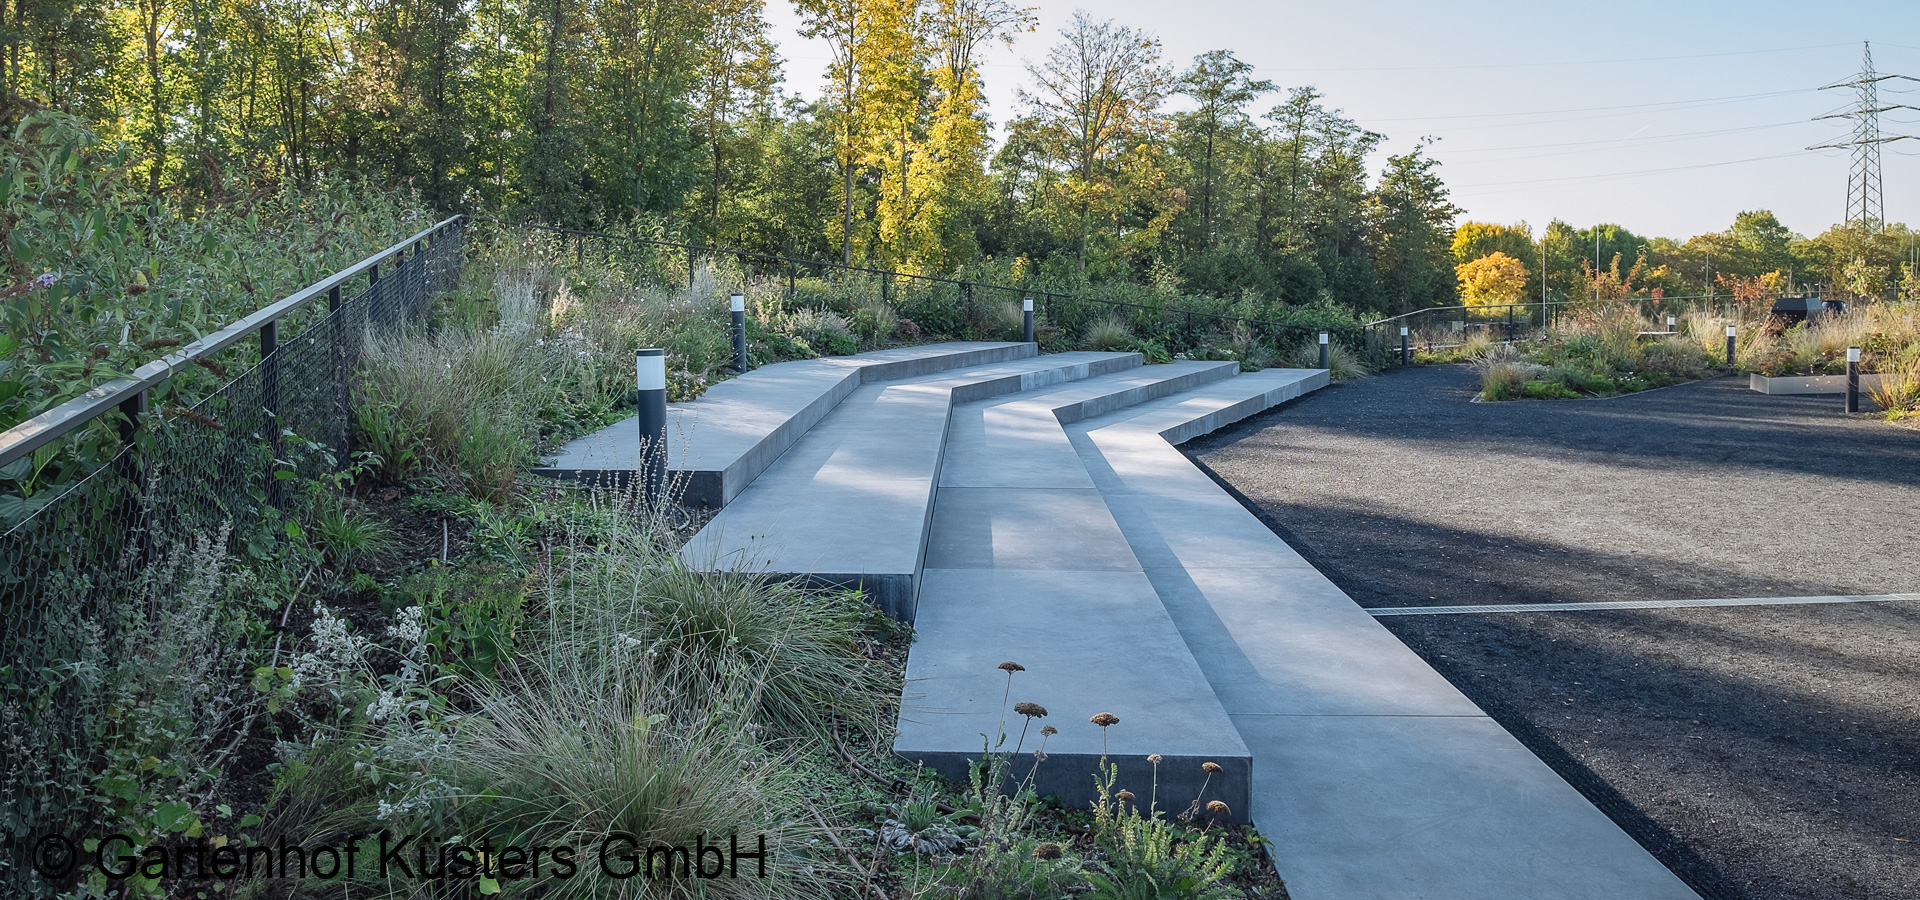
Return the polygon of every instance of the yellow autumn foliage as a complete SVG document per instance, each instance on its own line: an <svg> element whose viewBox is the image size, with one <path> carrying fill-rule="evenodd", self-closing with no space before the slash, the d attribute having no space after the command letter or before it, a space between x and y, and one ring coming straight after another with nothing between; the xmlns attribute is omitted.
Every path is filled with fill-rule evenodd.
<svg viewBox="0 0 1920 900"><path fill-rule="evenodd" d="M1530 272L1521 261L1502 252L1494 253L1457 266L1455 270L1463 303L1473 307L1500 306L1519 302L1525 291Z"/></svg>

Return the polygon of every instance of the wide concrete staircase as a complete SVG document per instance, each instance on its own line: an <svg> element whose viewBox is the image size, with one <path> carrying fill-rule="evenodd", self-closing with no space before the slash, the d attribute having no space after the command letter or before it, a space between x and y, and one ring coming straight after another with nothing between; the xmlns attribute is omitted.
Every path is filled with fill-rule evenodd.
<svg viewBox="0 0 1920 900"><path fill-rule="evenodd" d="M688 500L719 510L682 550L682 561L703 570L751 571L862 590L875 604L916 628L894 750L956 779L999 735L1041 792L1084 805L1101 758L1118 767L1118 784L1174 813L1216 799L1271 838L1275 863L1294 898L1696 898L1693 892L1188 461L1175 445L1326 386L1326 371L1277 369L1241 375L1236 363L1190 362L1145 366L1135 353L1037 353L1031 343L936 345L763 367L669 410L669 463ZM542 473L617 485L629 478L636 460L636 425L626 421L567 447ZM1004 708L1005 661L1020 662L1009 702L1037 702L1049 715L1032 723ZM1041 725L1056 726L1036 767ZM1105 729L1088 720L1101 711L1120 719Z"/></svg>

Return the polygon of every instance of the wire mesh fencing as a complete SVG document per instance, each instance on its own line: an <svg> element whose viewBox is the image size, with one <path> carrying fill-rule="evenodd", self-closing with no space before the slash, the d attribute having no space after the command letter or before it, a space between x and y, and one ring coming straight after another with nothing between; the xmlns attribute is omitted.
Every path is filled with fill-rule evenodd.
<svg viewBox="0 0 1920 900"><path fill-rule="evenodd" d="M122 629L165 627L140 607L140 580L155 567L219 543L230 556L264 558L303 526L303 494L329 478L352 452L355 374L368 343L424 324L435 300L458 283L464 250L457 220L407 248L388 248L381 261L399 257L397 266L372 266L365 286L351 296L333 287L322 313L293 316L260 328L260 352L242 372L209 357L188 373L217 375L212 390L191 399L158 385L12 466L27 469L58 459L91 469L62 488L0 506L0 835L16 846L38 830L86 827L100 785L91 783L116 725L113 697L102 695L101 670L142 661L114 659ZM20 885L19 853L0 858L0 886ZM289 338L278 333L287 322L304 326Z"/></svg>

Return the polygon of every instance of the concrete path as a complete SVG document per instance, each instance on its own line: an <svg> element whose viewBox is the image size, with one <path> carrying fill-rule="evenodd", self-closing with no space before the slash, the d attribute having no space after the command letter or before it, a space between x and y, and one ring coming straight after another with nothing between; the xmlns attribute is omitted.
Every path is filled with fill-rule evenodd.
<svg viewBox="0 0 1920 900"><path fill-rule="evenodd" d="M862 589L887 612L915 625L895 751L955 778L988 746L1021 751L1013 773L1077 805L1091 799L1098 760L1118 765L1118 785L1172 813L1216 799L1272 837L1275 861L1295 900L1616 898L1698 900L1684 884L1186 459L1175 445L1326 385L1324 370L1273 370L1241 375L1233 362L1142 366L1138 354L1081 353L1033 356L1029 345L953 345L899 354L885 365L840 361L737 379L728 391L680 408L681 422L698 422L677 456L722 509L681 553L694 568L756 571ZM579 477L616 471L613 434L562 460ZM1022 664L1006 703L1037 702L1048 716L1032 722L1003 707L1005 660ZM1057 727L1035 769L1041 725ZM1120 722L1102 730L1089 717L1112 712Z"/></svg>
<svg viewBox="0 0 1920 900"><path fill-rule="evenodd" d="M1247 376L1145 408L1125 410L1067 428L1069 435L1176 626L1253 756L1251 816L1273 843L1275 863L1295 900L1367 897L1436 900L1619 898L1696 900L1690 889L1193 465L1168 441L1193 431L1193 414L1231 405Z"/></svg>
<svg viewBox="0 0 1920 900"><path fill-rule="evenodd" d="M1047 761L1018 757L1017 775L1032 773L1036 790L1082 806L1095 796L1094 777L1103 756L1120 767L1119 782L1147 800L1157 777L1162 807L1222 799L1242 822L1248 809L1250 754L1185 644L1070 441L1061 420L1230 379L1237 363L1188 363L1154 366L1045 391L960 406L947 432L948 458L938 491L895 751L962 781L968 764L1000 732L1007 677L995 667L1008 659L1027 667L1014 677L1011 702L1038 702L1050 715L1030 725L1024 740L1010 736L1004 750L1037 747L1042 724L1060 729L1046 744ZM1120 723L1104 730L1088 720L1098 711L1115 714ZM1210 780L1201 767L1207 761L1223 769ZM1157 771L1145 758L1156 752L1164 758ZM1012 715L1011 731L1029 725Z"/></svg>
<svg viewBox="0 0 1920 900"><path fill-rule="evenodd" d="M1022 391L1141 366L1138 353L1062 353L860 386L783 454L689 541L680 553L684 562L704 570L758 571L800 577L809 583L860 588L892 616L912 622L950 410L955 403Z"/></svg>
<svg viewBox="0 0 1920 900"><path fill-rule="evenodd" d="M713 386L695 402L670 404L668 412L668 468L686 504L722 508L861 385L1031 357L1037 353L1034 343L958 342L885 350L849 357L831 357L771 364ZM536 474L621 488L637 468L639 441L637 418L629 418L564 446L547 464L532 471Z"/></svg>

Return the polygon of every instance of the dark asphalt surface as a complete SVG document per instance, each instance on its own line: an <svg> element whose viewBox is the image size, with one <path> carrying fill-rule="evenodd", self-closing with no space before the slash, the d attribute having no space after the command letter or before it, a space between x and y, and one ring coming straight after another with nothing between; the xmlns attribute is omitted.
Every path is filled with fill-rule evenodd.
<svg viewBox="0 0 1920 900"><path fill-rule="evenodd" d="M1478 380L1462 367L1430 367L1337 386L1185 446L1363 607L1920 592L1920 431L1841 414L1837 397L1767 397L1727 378L1606 400L1470 403ZM1766 900L1913 900L1920 890L1920 602L1388 617L1384 623L1706 897Z"/></svg>

